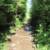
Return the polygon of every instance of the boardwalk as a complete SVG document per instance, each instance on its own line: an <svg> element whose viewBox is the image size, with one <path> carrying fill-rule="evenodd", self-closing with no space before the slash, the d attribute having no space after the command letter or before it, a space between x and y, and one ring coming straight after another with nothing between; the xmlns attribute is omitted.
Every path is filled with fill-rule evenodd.
<svg viewBox="0 0 50 50"><path fill-rule="evenodd" d="M26 32L22 29L17 29L16 32L16 34L11 37L11 42L9 42L9 50L35 50L35 46L33 46L32 42L32 38L30 34L31 33Z"/></svg>

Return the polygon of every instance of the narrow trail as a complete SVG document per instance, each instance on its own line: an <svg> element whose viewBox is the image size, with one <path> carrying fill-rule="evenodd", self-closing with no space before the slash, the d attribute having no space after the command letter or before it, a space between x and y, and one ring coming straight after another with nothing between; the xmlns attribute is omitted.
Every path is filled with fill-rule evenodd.
<svg viewBox="0 0 50 50"><path fill-rule="evenodd" d="M31 33L26 32L22 29L18 29L17 28L16 33L15 35L12 35L11 40L11 42L9 42L9 50L35 50L35 45L33 46L32 42L32 38L30 34Z"/></svg>

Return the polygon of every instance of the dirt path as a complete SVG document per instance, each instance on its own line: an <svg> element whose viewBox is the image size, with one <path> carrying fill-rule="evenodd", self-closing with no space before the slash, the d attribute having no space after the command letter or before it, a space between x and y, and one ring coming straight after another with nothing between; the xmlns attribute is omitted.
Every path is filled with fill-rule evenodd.
<svg viewBox="0 0 50 50"><path fill-rule="evenodd" d="M26 32L22 29L17 29L16 32L16 34L11 37L11 42L9 44L9 50L35 50L35 48L32 43L32 41L31 43L32 39L31 35L28 35L31 33Z"/></svg>

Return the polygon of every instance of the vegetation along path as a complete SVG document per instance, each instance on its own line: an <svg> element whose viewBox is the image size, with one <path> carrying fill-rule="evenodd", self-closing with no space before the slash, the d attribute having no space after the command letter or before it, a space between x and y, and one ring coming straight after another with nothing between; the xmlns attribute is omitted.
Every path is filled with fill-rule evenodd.
<svg viewBox="0 0 50 50"><path fill-rule="evenodd" d="M35 45L32 44L32 38L29 32L24 31L21 27L20 29L18 29L16 30L16 34L14 35L12 35L11 40L11 42L9 42L9 50L35 50Z"/></svg>

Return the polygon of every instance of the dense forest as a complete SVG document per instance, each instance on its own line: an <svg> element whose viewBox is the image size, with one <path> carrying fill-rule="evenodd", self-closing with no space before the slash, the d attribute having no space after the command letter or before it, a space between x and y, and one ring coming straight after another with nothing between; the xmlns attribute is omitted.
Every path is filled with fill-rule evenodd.
<svg viewBox="0 0 50 50"><path fill-rule="evenodd" d="M49 47L50 47L50 0L0 0L0 44L2 44L2 45L0 45L0 47L1 49L0 50L4 50L4 49L2 49L2 45L5 45L1 43L5 43L7 41L6 39L8 38L6 38L8 35L10 35L11 33L15 33L15 31L14 31L16 28L20 28L20 27L26 26L27 27L27 25L29 25L29 29L31 29L32 33L31 33L34 38L33 41L38 49L40 50L43 48L43 50L46 50L46 49L44 49L44 48L46 48L45 46L47 46L47 50L49 50L50 48ZM31 26L31 28L30 27ZM12 29L12 28L14 28ZM12 31L11 30L12 30ZM40 49L41 48L41 49Z"/></svg>

